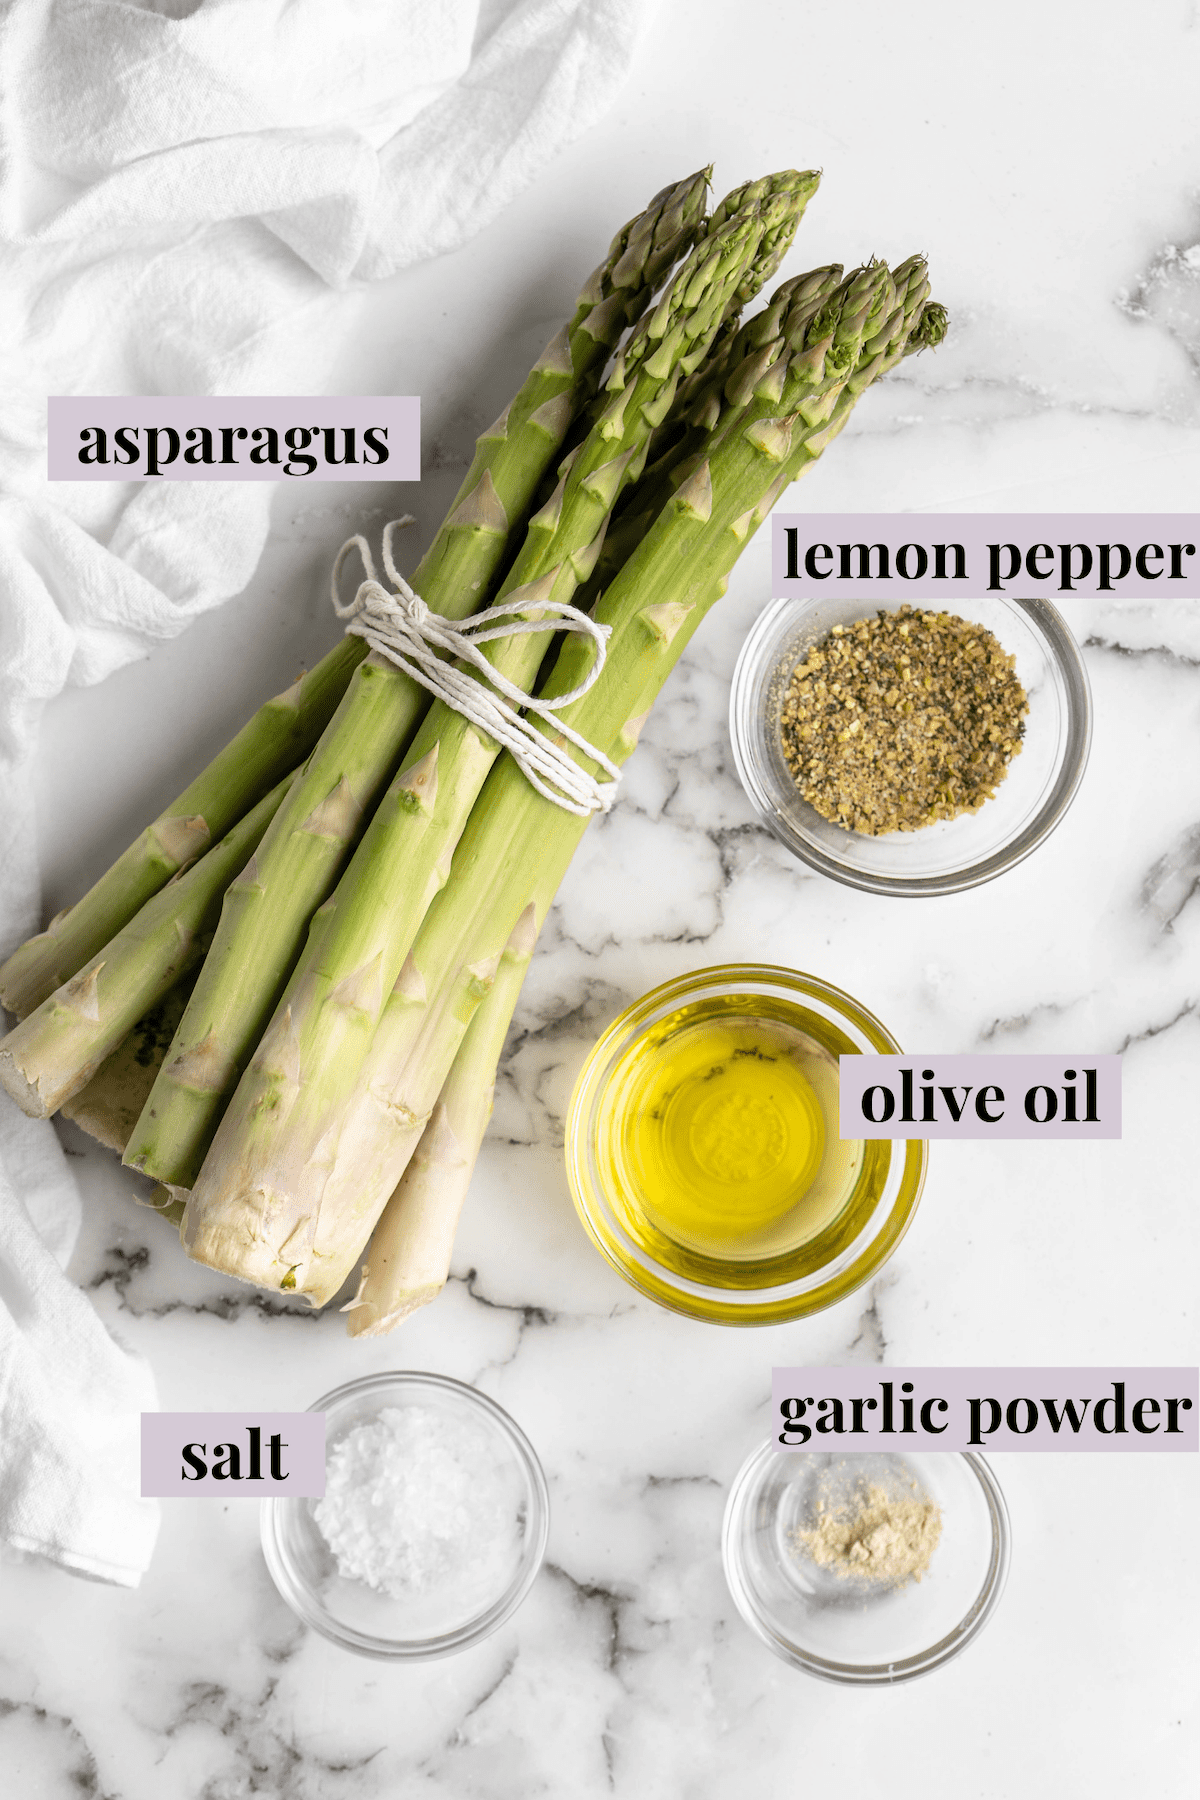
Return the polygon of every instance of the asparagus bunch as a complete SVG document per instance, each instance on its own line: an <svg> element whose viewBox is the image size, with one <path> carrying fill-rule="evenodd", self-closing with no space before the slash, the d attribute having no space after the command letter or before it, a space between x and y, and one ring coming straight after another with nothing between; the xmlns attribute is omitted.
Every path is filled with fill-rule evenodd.
<svg viewBox="0 0 1200 1800"><path fill-rule="evenodd" d="M266 1285L300 1289L320 1303L335 1291L362 1249L363 1231L399 1179L438 1084L448 1071L471 1015L490 987L507 939L528 905L540 924L586 821L557 809L536 793L506 756L488 779L457 850L449 883L434 900L396 987L387 996L350 1106L326 1107L326 1072L307 1084L287 1010L278 1017L257 1058L264 1083L275 1082L264 1116L269 1122L299 1101L324 1129L305 1129L306 1158L287 1189L265 1187L256 1165L206 1165L186 1210L184 1241L193 1256ZM775 359L760 375L747 405L647 535L597 609L613 632L605 678L567 712L568 722L618 761L634 747L637 725L704 610L716 597L738 552L784 486L826 446L864 387L902 350L928 289L904 267L899 290L879 265L852 276L828 305L781 334ZM569 642L557 659L549 690L562 695L578 683L587 653Z"/></svg>
<svg viewBox="0 0 1200 1800"><path fill-rule="evenodd" d="M327 1301L371 1240L349 1327L355 1336L386 1331L444 1282L459 1210L489 1114L497 1061L538 929L587 821L539 795L497 743L350 637L288 696L270 704L72 912L0 969L1 992L30 1015L0 1046L0 1079L31 1112L70 1106L164 1183L157 1198L196 1257L250 1280ZM823 269L784 285L746 326L739 318L784 254L818 177L788 171L739 188L703 223L707 171L665 191L617 237L565 327L500 420L480 438L470 473L413 582L433 611L459 618L485 602L508 567L500 594L526 626L543 626L547 607L577 593L610 632L608 666L589 686L590 646L571 638L552 663L545 697L581 696L558 715L609 767L629 754L657 691L777 495L825 449L870 381L945 330L918 258L897 268ZM529 687L550 635L536 629L497 639L487 652L498 679ZM178 1017L169 1053L131 1131L130 1093L146 1096L143 1064ZM594 764L553 725L537 727L586 769ZM651 296L681 254L688 258L652 308ZM629 327L602 393L601 371ZM557 459L557 488L542 484Z"/></svg>
<svg viewBox="0 0 1200 1800"><path fill-rule="evenodd" d="M308 1206L321 1180L323 1142L348 1116L358 1071L386 997L398 978L425 910L445 879L450 856L499 747L487 734L444 705L433 706L388 796L380 805L339 888L319 917L275 1018L284 1035L283 1068L261 1053L244 1076L217 1133L197 1184L209 1198L254 1190L264 1211ZM731 215L692 252L664 296L621 352L607 387L607 402L584 443L573 453L555 496L535 519L502 593L536 619L544 601L567 599L594 565L615 497L645 456L651 432L667 412L679 378L699 365L731 300L745 280L765 231L777 236L781 220L796 204L794 184ZM503 639L492 660L517 683L532 679L549 639L545 633ZM424 784L418 804L411 803L414 783Z"/></svg>
<svg viewBox="0 0 1200 1800"><path fill-rule="evenodd" d="M428 694L393 664L373 653L361 662L334 717L260 847L254 882L233 893L164 1064L126 1149L126 1162L165 1183L190 1188L224 1110L292 972L314 912L326 900L367 820L395 813L423 818L439 787L437 758L410 759L389 792L388 783L427 704ZM613 241L607 260L586 282L571 322L557 335L501 418L483 434L461 493L415 573L413 587L442 617L462 618L483 601L504 557L511 522L520 523L539 480L593 386L620 333L644 311L657 284L701 228L708 170L660 193Z"/></svg>

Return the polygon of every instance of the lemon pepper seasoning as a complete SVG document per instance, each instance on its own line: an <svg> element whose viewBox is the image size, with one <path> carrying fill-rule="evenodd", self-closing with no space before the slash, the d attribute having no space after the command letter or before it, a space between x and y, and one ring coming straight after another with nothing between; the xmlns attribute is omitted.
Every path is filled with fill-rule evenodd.
<svg viewBox="0 0 1200 1800"><path fill-rule="evenodd" d="M832 629L793 670L781 702L780 727L784 758L804 799L828 820L865 835L913 830L978 809L993 794L1021 746L1028 703L1011 657L988 630L955 615L905 607Z"/></svg>

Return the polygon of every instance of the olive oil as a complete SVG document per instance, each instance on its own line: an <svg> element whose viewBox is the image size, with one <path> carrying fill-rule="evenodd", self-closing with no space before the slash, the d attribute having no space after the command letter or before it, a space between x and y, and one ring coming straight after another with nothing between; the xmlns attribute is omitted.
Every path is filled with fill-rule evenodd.
<svg viewBox="0 0 1200 1800"><path fill-rule="evenodd" d="M628 1233L685 1274L696 1258L742 1263L788 1255L826 1230L845 1208L863 1166L864 1144L838 1139L838 1042L841 1036L827 1021L797 1005L745 995L713 996L664 1017L632 1040L614 1067L601 1104L597 1138L610 1165L603 1174Z"/></svg>

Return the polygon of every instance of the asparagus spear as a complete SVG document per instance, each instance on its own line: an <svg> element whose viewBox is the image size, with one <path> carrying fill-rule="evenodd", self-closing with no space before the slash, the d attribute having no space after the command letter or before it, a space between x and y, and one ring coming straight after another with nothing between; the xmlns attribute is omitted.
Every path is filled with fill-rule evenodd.
<svg viewBox="0 0 1200 1800"><path fill-rule="evenodd" d="M491 772L456 852L450 881L433 902L394 992L388 998L361 1078L358 1100L343 1118L324 1106L325 1090L305 1092L306 1112L325 1123L320 1138L307 1131L308 1159L280 1185L267 1184L255 1164L232 1153L205 1167L187 1206L183 1241L195 1258L264 1285L298 1287L319 1300L334 1293L360 1251L362 1214L353 1198L382 1184L384 1196L399 1178L411 1144L395 1159L388 1148L399 1120L403 1137L419 1108L407 1104L403 1083L419 1038L422 1080L448 1069L465 1029L464 997L491 971L520 915L531 902L540 923L586 822L537 796L508 757ZM719 440L702 469L681 489L605 597L599 612L614 628L606 677L570 708L567 721L618 762L633 749L639 721L707 606L722 592L727 571L777 495L835 436L861 388L898 354L928 286L906 283L902 308L885 268L858 271L791 347L785 329L778 360L760 379L755 400ZM261 1049L261 1068L280 1107L294 1109L303 1084L291 1020L285 1008ZM584 672L577 649L568 641L552 674L551 691L569 693Z"/></svg>
<svg viewBox="0 0 1200 1800"><path fill-rule="evenodd" d="M46 931L24 942L0 968L0 1002L22 1019L87 963L182 866L205 851L214 840L221 837L287 773L308 755L333 713L367 647L359 640L344 639L311 671L264 705L186 790L149 826L80 900L55 918Z"/></svg>
<svg viewBox="0 0 1200 1800"><path fill-rule="evenodd" d="M498 1062L534 946L536 928L533 906L526 908L506 946L493 983L475 1011L415 1151L371 1235L368 1261L364 1264L356 1297L342 1309L351 1315L347 1328L351 1336L388 1334L405 1316L434 1299L447 1280L457 1223L492 1110ZM390 1310L379 1311L382 1296Z"/></svg>
<svg viewBox="0 0 1200 1800"><path fill-rule="evenodd" d="M30 1117L47 1117L82 1090L139 1019L165 995L190 965L199 959L231 882L235 889L254 884L254 852L294 776L280 783L218 843L167 888L152 898L105 948L0 1041L0 1084Z"/></svg>
<svg viewBox="0 0 1200 1800"><path fill-rule="evenodd" d="M224 1108L287 983L311 919L340 874L366 817L398 811L425 820L440 783L437 756L411 759L384 800L385 787L427 703L426 691L374 653L361 663L333 720L260 848L256 888L231 899L168 1056L126 1150L125 1162L171 1185L191 1186ZM587 280L571 322L555 338L504 415L482 436L461 493L412 580L415 590L441 615L461 619L481 602L500 564L511 524L524 514L538 480L592 389L610 349L627 325L641 315L659 281L700 229L708 170L661 192L614 240L606 262Z"/></svg>

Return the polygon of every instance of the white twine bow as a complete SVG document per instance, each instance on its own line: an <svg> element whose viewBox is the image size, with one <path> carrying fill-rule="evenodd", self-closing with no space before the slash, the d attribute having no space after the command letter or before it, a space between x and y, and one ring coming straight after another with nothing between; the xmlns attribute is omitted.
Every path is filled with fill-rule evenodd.
<svg viewBox="0 0 1200 1800"><path fill-rule="evenodd" d="M539 601L537 619L520 616L529 601L500 602L456 624L431 611L395 567L391 547L392 532L416 522L407 515L386 525L381 538L384 569L396 592L390 593L379 583L368 543L360 534L349 538L339 551L332 569L331 597L336 616L347 620L346 633L359 636L402 671L506 748L531 785L547 800L580 817L610 810L621 769L556 715L591 689L603 669L611 627L598 624L580 609L566 602ZM569 692L549 701L536 698L507 680L475 647L489 640L549 630L586 634L595 644L595 658L585 678ZM604 771L609 779L600 783L522 715L522 709L545 721ZM339 600L338 585L345 559L357 548L367 575L348 604ZM489 686L436 653L440 650L473 666Z"/></svg>

